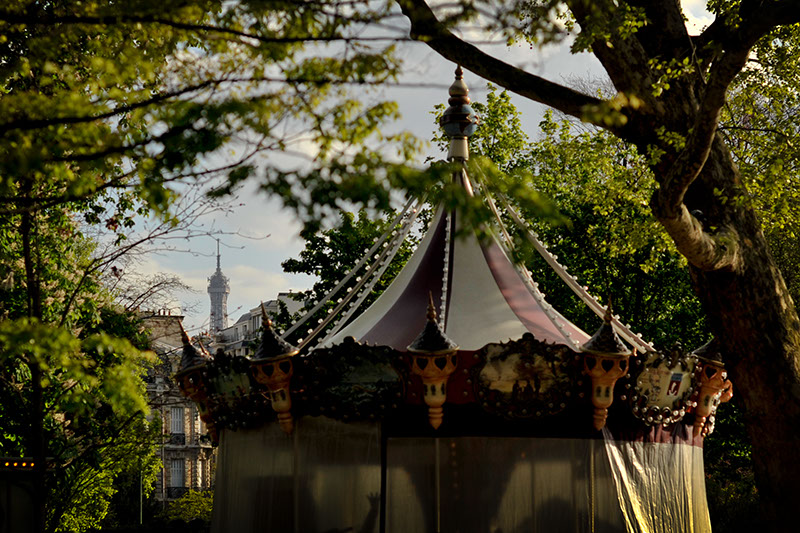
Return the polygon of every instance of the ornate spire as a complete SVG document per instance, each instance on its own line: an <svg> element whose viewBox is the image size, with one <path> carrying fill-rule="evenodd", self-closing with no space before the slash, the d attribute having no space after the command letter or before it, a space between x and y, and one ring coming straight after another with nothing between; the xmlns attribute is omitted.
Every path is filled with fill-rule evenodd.
<svg viewBox="0 0 800 533"><path fill-rule="evenodd" d="M451 141L448 155L448 159L465 161L469 159L469 153L467 140L475 131L479 122L470 104L469 90L463 79L463 71L459 65L455 72L455 80L449 89L450 98L448 100L449 106L443 114L440 120L440 124Z"/></svg>
<svg viewBox="0 0 800 533"><path fill-rule="evenodd" d="M611 302L609 297L603 323L593 336L581 347L584 354L584 372L591 377L592 385L592 402L594 407L593 422L594 428L599 431L605 426L608 414L608 409L614 401L614 388L616 381L628 372L628 361L632 351L620 340L611 323L613 318Z"/></svg>
<svg viewBox="0 0 800 533"><path fill-rule="evenodd" d="M276 413L280 425L285 433L291 434L293 430L293 417L291 413L292 398L291 391L291 381L293 374L293 356L297 354L299 350L279 337L272 328L262 301L261 305L262 323L262 333L261 342L252 358L253 377L260 383L267 386L272 407Z"/></svg>
<svg viewBox="0 0 800 533"><path fill-rule="evenodd" d="M434 429L438 429L443 422L443 407L447 397L446 388L450 375L455 371L458 361L456 353L458 346L448 338L437 321L436 313L432 295L430 292L427 313L427 322L421 333L407 349L411 356L412 362L411 371L422 378L424 393L423 397L428 409L428 416L429 422Z"/></svg>

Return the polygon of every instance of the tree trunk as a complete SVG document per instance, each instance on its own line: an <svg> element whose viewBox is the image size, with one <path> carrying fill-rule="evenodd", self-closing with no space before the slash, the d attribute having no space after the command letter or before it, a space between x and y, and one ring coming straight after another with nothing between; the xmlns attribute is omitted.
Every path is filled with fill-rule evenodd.
<svg viewBox="0 0 800 533"><path fill-rule="evenodd" d="M796 521L796 508L800 499L800 462L797 458L797 447L800 442L800 324L796 309L781 274L774 261L755 213L749 207L725 210L738 234L740 261L736 269L709 271L691 268L693 281L709 320L709 324L721 348L734 388L745 406L745 420L752 445L755 475L766 518L772 531L786 531L786 525ZM716 183L738 181L738 172L722 142L717 142L701 176L699 188L706 189ZM693 195L691 208L712 213L716 208L712 194Z"/></svg>
<svg viewBox="0 0 800 533"><path fill-rule="evenodd" d="M37 361L32 358L28 362L31 374L29 414L31 427L29 434L29 441L25 443L26 453L32 457L35 465L34 470L34 491L35 527L37 532L44 532L46 521L46 498L47 494L46 479L47 467L46 463L47 447L43 426L44 408L43 391L41 383L42 377L41 369ZM28 317L42 321L42 304L37 265L34 264L34 252L31 240L34 234L33 225L33 214L29 211L24 211L21 217L20 229L23 246L23 258L25 267L28 308ZM27 198L31 192L32 182L26 182L21 189L21 198Z"/></svg>

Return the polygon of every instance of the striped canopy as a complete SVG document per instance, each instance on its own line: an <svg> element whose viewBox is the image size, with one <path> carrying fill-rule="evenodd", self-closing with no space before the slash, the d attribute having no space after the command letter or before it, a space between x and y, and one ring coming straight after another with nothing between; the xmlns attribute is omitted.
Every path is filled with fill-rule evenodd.
<svg viewBox="0 0 800 533"><path fill-rule="evenodd" d="M541 341L564 344L573 348L589 339L588 335L561 315L526 285L522 273L512 262L495 237L481 241L474 231L463 231L459 216L439 208L421 243L406 265L387 289L367 310L327 341L325 345L337 344L350 335L360 342L389 346L398 350L405 350L423 328L426 321L426 309L430 293L437 308L442 310L440 321L446 334L463 350L477 350L488 344L516 339L528 332Z"/></svg>

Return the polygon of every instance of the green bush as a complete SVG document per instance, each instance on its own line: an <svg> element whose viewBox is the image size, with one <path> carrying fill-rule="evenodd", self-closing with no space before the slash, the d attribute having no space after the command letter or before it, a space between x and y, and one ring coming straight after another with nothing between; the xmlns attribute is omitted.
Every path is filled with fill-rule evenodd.
<svg viewBox="0 0 800 533"><path fill-rule="evenodd" d="M203 492L190 490L183 496L173 502L169 503L159 517L166 521L180 520L188 523L194 520L201 520L206 523L210 523L213 504L213 492L207 491Z"/></svg>

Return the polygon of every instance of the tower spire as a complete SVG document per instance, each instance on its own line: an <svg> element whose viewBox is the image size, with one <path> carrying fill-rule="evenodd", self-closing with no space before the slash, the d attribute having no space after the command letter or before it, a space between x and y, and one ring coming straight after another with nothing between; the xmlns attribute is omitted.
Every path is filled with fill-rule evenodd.
<svg viewBox="0 0 800 533"><path fill-rule="evenodd" d="M230 292L229 279L222 273L221 266L220 243L219 239L216 239L217 243L216 266L216 271L208 279L208 292L210 299L210 329L213 334L228 326L227 301L227 297Z"/></svg>

